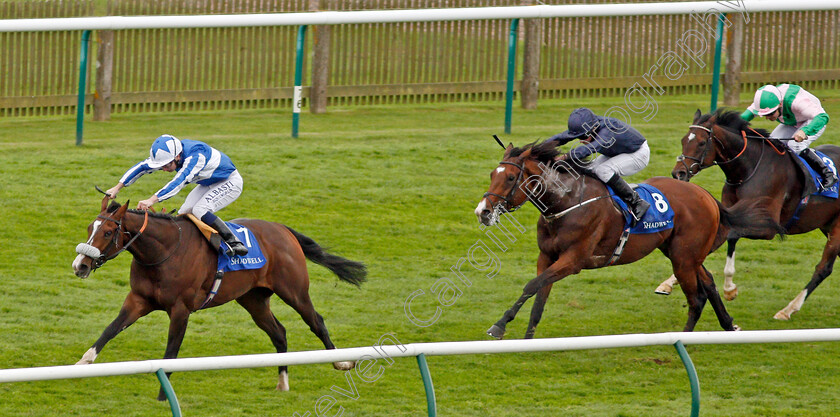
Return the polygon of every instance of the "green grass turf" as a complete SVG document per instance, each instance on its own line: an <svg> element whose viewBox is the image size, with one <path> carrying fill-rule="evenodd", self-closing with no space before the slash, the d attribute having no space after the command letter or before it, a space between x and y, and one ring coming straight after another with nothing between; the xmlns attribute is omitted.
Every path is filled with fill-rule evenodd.
<svg viewBox="0 0 840 417"><path fill-rule="evenodd" d="M290 113L261 110L209 113L116 114L110 122L86 124L84 147L74 146L72 117L0 119L0 369L74 364L115 316L127 292L130 256L122 255L83 281L70 271L76 244L86 239L86 228L98 212L100 196L92 186L111 187L128 167L146 156L152 139L163 133L205 141L229 154L246 180L241 198L219 214L224 218L255 217L286 223L339 254L368 264L369 280L360 290L340 282L323 268L310 263L312 297L338 347L371 346L385 333L393 333L402 343L488 339L484 332L514 301L535 271L537 210L530 205L513 214L528 230L505 252L497 251L502 269L492 280L466 267L472 283L432 326L420 328L407 321L403 306L408 295L420 288L427 293L414 304L418 315L432 315L431 289L482 235L473 212L502 153L490 136L503 132L503 103L331 108L326 115L302 114L300 139L290 139ZM688 414L691 399L686 373L673 347L655 347L547 353L429 357L440 415L668 416ZM185 416L271 416L316 415L316 402L329 394L338 401L327 415L343 410L345 416L414 416L426 414L423 387L414 359L398 359L372 384L354 378L359 398L347 399L329 388L348 387L344 375L327 364L291 367L289 392L275 392L276 368L175 373L172 380ZM704 416L824 416L840 410L840 343L797 343L793 344L687 346L701 379L701 411ZM670 274L670 263L658 252L634 264L584 272L555 284L536 337L554 337L679 331L686 321L686 302L679 290L669 297L654 295L653 288ZM744 330L840 327L840 289L836 277L828 278L790 322L773 321L772 315L794 297L808 281L825 242L821 234L814 232L779 241L740 241L737 262L740 297L726 306ZM158 381L150 375L0 384L0 416L171 416L168 405L156 401ZM233 303L192 315L180 357L271 353L274 348L241 307ZM669 174L695 109L709 106L706 96L659 97L659 112L649 123L636 116L633 123L651 141L652 164L630 180ZM542 101L536 111L514 110L513 134L501 137L520 145L563 131L569 110L585 104L599 114L620 101L605 99ZM97 362L157 359L164 354L168 319L157 311L137 322L106 346ZM316 350L323 347L295 312L275 298L272 309L287 329L290 351ZM147 175L120 194L120 201L145 199L171 178L169 173ZM719 170L709 169L694 180L718 196L724 178ZM508 327L508 338L523 337L530 303ZM840 94L816 90L830 114L840 114ZM719 250L705 263L722 284L725 251ZM713 312L708 307L696 330L719 331ZM833 123L819 143L840 143ZM157 207L178 208L188 190Z"/></svg>

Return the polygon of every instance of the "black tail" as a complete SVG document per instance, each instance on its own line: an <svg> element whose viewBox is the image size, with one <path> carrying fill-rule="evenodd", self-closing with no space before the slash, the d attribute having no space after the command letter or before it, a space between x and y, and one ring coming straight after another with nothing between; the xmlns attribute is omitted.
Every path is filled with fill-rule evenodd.
<svg viewBox="0 0 840 417"><path fill-rule="evenodd" d="M779 223L773 220L771 215L765 208L760 207L763 203L760 198L752 201L742 201L729 208L723 207L719 200L717 203L721 214L720 225L730 228L728 238L738 238L743 237L755 239L771 239L778 234L780 240L784 238L786 231Z"/></svg>
<svg viewBox="0 0 840 417"><path fill-rule="evenodd" d="M364 264L346 259L326 252L323 248L310 238L286 226L287 229L294 235L302 249L306 258L320 265L325 267L334 273L342 280L358 287L365 281L367 272Z"/></svg>

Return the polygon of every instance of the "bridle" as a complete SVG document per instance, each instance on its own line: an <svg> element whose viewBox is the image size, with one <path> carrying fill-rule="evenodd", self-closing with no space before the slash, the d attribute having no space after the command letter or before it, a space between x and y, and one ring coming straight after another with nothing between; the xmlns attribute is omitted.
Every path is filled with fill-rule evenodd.
<svg viewBox="0 0 840 417"><path fill-rule="evenodd" d="M513 186L507 196L503 196L499 194L488 192L484 193L483 198L490 196L494 196L505 202L508 206L507 212L513 212L520 208L528 199L524 200L522 204L516 205L515 206L513 198L519 187L519 184L523 176L524 170L524 166L513 162L501 161L499 165L511 165L519 169L519 172Z"/></svg>
<svg viewBox="0 0 840 417"><path fill-rule="evenodd" d="M733 162L740 158L745 152L748 144L746 134L742 131L742 135L744 143L742 150L735 156L727 160L723 160L719 162L714 160L708 165L703 165L709 151L712 146L706 146L699 158L682 154L677 157L677 162L682 163L686 171L689 180L701 171L712 166L718 165L722 166ZM697 128L706 131L710 137L706 140L713 144L717 142L723 149L723 144L715 135L713 129L700 125L690 125L689 129ZM696 173L692 173L691 169L697 165L698 169ZM685 159L695 161L690 165L686 164ZM751 178L755 171L747 178ZM763 146L762 148L762 157L763 155ZM719 155L723 158L723 154ZM746 181L745 179L742 183ZM761 158L760 156L759 163Z"/></svg>
<svg viewBox="0 0 840 417"><path fill-rule="evenodd" d="M91 270L93 271L104 265L108 261L115 258L121 253L129 248L143 234L148 224L149 214L147 210L144 214L144 219L143 224L139 230L134 236L129 238L128 242L112 254L108 255L108 251L112 246L116 249L119 245L118 238L121 235L131 236L130 232L126 231L123 222L123 218L118 220L108 216L99 214L96 219L113 222L117 226L112 238L106 247L101 251L97 248L86 243L80 243L76 249L77 253L87 256L93 259ZM172 250L170 254L160 261L149 264L138 261L137 262L144 266L153 266L161 264L171 258L171 257L180 246L181 243L182 231L181 227L173 219L169 219L178 227L179 234L178 241L178 245Z"/></svg>

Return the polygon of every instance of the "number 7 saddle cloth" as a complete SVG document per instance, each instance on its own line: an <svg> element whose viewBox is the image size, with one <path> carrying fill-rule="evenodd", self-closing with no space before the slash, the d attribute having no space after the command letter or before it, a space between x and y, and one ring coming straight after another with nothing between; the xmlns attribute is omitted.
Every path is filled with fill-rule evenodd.
<svg viewBox="0 0 840 417"><path fill-rule="evenodd" d="M199 229L212 247L216 248L219 254L217 270L227 272L232 271L252 269L259 269L267 263L261 249L259 243L251 231L241 225L229 222L225 222L229 228L236 236L248 249L248 254L244 256L236 256L230 257L225 254L225 247L227 244L220 238L215 230L190 213L186 215Z"/></svg>

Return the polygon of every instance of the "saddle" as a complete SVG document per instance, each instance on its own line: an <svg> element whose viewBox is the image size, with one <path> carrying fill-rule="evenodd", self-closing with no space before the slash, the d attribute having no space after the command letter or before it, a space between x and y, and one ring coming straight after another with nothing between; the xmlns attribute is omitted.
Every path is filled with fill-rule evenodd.
<svg viewBox="0 0 840 417"><path fill-rule="evenodd" d="M798 168L802 175L804 180L804 184L800 198L803 199L811 195L816 193L820 190L814 181L820 181L819 173L814 172L816 178L812 175L810 166L800 157L793 152L787 151L791 159Z"/></svg>
<svg viewBox="0 0 840 417"><path fill-rule="evenodd" d="M222 241L221 237L216 230L211 227L190 213L186 213L186 217L194 223L205 238L211 246L213 248L219 248Z"/></svg>

